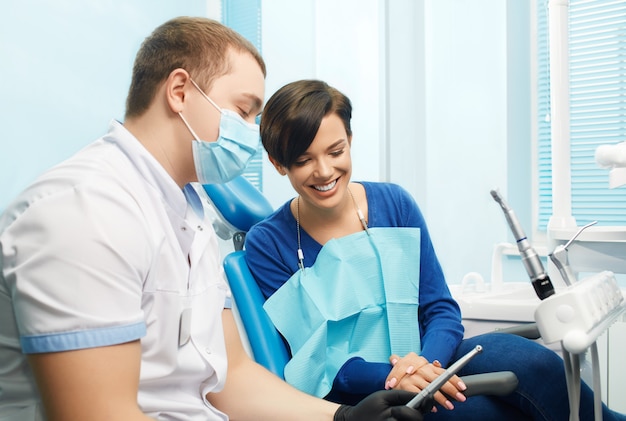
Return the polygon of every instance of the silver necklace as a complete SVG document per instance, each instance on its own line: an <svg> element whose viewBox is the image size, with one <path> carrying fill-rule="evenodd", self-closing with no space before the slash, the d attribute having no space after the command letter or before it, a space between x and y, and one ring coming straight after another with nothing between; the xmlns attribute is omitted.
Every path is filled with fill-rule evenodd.
<svg viewBox="0 0 626 421"><path fill-rule="evenodd" d="M302 271L304 269L304 255L301 246L301 240L300 217L300 209L299 205L300 199L300 195L296 199L296 212L297 234L297 243L298 247L297 251L298 261L298 265ZM364 229L368 235L370 234L367 223L362 212L357 203L351 191L348 186L347 190L351 197L358 217Z"/></svg>

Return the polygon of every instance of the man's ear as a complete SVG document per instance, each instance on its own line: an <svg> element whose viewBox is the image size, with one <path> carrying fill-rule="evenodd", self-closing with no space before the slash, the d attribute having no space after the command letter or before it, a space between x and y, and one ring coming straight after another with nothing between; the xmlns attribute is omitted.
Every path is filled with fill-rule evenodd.
<svg viewBox="0 0 626 421"><path fill-rule="evenodd" d="M270 156L268 156L268 157L270 161L276 169L279 174L283 176L286 175L286 169L279 163L273 158Z"/></svg>
<svg viewBox="0 0 626 421"><path fill-rule="evenodd" d="M171 72L165 82L165 94L167 103L172 112L177 113L181 112L184 108L186 90L190 84L190 77L187 71L181 68L177 68Z"/></svg>

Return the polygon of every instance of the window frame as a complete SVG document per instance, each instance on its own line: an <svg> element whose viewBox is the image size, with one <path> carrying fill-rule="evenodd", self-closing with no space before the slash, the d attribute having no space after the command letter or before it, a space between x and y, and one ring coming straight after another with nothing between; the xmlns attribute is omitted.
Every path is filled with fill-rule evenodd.
<svg viewBox="0 0 626 421"><path fill-rule="evenodd" d="M590 109L595 110L611 102L600 95L593 96L588 93L594 64L590 52L594 49L589 44L600 39L593 23L600 21L613 11L614 23L619 34L615 37L617 56L614 61L618 61L616 73L626 75L626 18L618 19L626 14L626 3L614 0L569 0L568 21L570 92L570 167L572 215L579 226L597 220L599 225L612 226L626 226L626 195L623 190L608 188L608 171L595 164L595 150L599 145L619 143L626 140L626 77L620 81L619 75L608 79L618 86L612 86L622 101L614 101L613 110L604 106L604 113L596 118L613 127L603 127L604 135L596 140L590 139L593 120L580 104L586 101L591 103ZM533 211L533 223L537 236L544 238L547 234L552 208L552 178L550 134L550 100L548 26L548 0L536 0L533 5L536 38L533 43L535 50L532 56L537 61L533 64L535 93L533 113L535 117L533 131L534 140L533 161L534 179L533 196L536 200ZM604 58L604 66L610 60L610 51ZM596 11L595 18L585 13Z"/></svg>

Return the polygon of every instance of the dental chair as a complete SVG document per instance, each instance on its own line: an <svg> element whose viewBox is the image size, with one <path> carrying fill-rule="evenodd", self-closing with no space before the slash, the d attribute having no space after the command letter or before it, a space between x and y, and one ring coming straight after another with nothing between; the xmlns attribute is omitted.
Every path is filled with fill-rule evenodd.
<svg viewBox="0 0 626 421"><path fill-rule="evenodd" d="M226 241L232 239L234 250L224 258L224 268L232 293L236 308L239 313L242 324L247 334L253 359L284 380L284 367L290 359L290 354L282 337L263 308L265 300L257 284L246 263L244 246L245 234L252 226L272 213L273 208L261 192L244 177L241 176L225 184L212 184L203 186L215 213L213 225L219 237ZM516 389L518 380L513 372L495 372L461 377L467 386L466 397L481 394L490 395L507 395Z"/></svg>
<svg viewBox="0 0 626 421"><path fill-rule="evenodd" d="M232 239L234 251L225 256L223 264L226 276L243 326L246 332L254 360L284 380L283 370L290 357L286 345L263 308L264 298L245 261L245 253L243 249L246 233L252 226L272 213L273 209L271 205L258 189L242 175L225 184L208 184L203 186L218 218L212 222L218 236L224 240Z"/></svg>

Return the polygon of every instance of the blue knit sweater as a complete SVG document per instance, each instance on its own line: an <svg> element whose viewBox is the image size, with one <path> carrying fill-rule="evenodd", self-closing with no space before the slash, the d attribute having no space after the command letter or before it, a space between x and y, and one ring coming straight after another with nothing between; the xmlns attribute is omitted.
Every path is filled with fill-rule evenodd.
<svg viewBox="0 0 626 421"><path fill-rule="evenodd" d="M446 367L463 337L460 311L448 288L440 265L432 245L425 221L416 203L409 193L397 185L388 183L361 182L365 189L368 205L368 226L373 227L419 227L421 231L421 256L418 318L421 337L421 355L430 361L437 359ZM265 297L269 297L298 270L296 221L287 202L269 217L253 227L247 235L245 245L247 262ZM384 388L386 378L391 368L387 361L365 361L360 358L352 358L344 364L335 379L332 390L326 398L343 403L353 403L370 393ZM305 258L305 266L312 266L322 246L301 229L301 245Z"/></svg>

